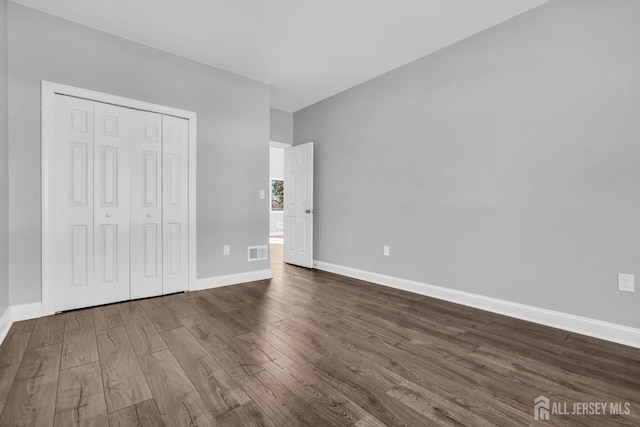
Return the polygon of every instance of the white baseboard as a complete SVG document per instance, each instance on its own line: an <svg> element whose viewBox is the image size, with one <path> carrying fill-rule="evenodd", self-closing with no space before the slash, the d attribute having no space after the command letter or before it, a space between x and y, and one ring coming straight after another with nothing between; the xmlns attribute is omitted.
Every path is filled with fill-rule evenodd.
<svg viewBox="0 0 640 427"><path fill-rule="evenodd" d="M640 349L640 329L584 317L489 297L457 290L422 283L319 261L314 261L314 268L386 286L452 302L552 327L626 345Z"/></svg>
<svg viewBox="0 0 640 427"><path fill-rule="evenodd" d="M37 302L35 303L17 305L11 306L11 316L13 322L18 321L36 318L43 315L41 302Z"/></svg>
<svg viewBox="0 0 640 427"><path fill-rule="evenodd" d="M42 316L42 303L40 302L27 304L10 306L5 311L0 318L0 344L2 343L8 332L13 322L35 318Z"/></svg>
<svg viewBox="0 0 640 427"><path fill-rule="evenodd" d="M0 344L2 343L12 325L11 314L11 307L7 307L4 312L0 317Z"/></svg>
<svg viewBox="0 0 640 427"><path fill-rule="evenodd" d="M237 284L261 280L272 278L272 274L270 269L263 270L259 270L250 272L205 278L197 279L196 288L192 290L201 290Z"/></svg>

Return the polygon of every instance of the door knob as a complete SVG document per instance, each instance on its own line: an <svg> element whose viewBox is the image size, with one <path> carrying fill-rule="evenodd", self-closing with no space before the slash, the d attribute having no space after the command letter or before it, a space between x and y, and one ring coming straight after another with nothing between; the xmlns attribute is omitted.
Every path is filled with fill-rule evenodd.
<svg viewBox="0 0 640 427"><path fill-rule="evenodd" d="M151 218L152 216L152 214L148 213L146 214L147 218Z"/></svg>
<svg viewBox="0 0 640 427"><path fill-rule="evenodd" d="M313 210L309 209L306 209L305 212L306 213L308 214L313 213Z"/></svg>
<svg viewBox="0 0 640 427"><path fill-rule="evenodd" d="M111 216L110 212L109 214L108 212L105 216L106 218L110 218Z"/></svg>

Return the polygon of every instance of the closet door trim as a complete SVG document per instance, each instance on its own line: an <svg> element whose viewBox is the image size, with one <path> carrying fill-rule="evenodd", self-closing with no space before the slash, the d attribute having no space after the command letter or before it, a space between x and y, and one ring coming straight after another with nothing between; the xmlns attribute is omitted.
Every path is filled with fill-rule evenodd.
<svg viewBox="0 0 640 427"><path fill-rule="evenodd" d="M52 255L56 249L52 245L51 234L53 230L51 219L52 196L50 186L52 170L52 153L54 138L54 98L56 94L74 97L129 108L142 110L185 119L189 121L188 158L189 172L188 177L189 215L189 223L188 290L196 290L196 160L197 136L197 115L193 112L89 90L60 84L43 80L41 86L41 150L42 240L42 316L54 314L55 309L52 305L51 293L54 289L52 281Z"/></svg>

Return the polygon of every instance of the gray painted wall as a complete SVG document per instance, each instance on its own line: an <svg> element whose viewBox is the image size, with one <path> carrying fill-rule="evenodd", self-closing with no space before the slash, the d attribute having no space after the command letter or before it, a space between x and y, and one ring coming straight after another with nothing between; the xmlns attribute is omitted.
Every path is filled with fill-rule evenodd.
<svg viewBox="0 0 640 427"><path fill-rule="evenodd" d="M9 222L8 209L9 194L8 183L8 118L7 85L8 81L7 70L7 0L0 0L0 316L4 313L9 304L9 288L8 231Z"/></svg>
<svg viewBox="0 0 640 427"><path fill-rule="evenodd" d="M273 141L289 144L293 144L293 117L292 113L287 112L274 108L270 108L270 140Z"/></svg>
<svg viewBox="0 0 640 427"><path fill-rule="evenodd" d="M10 285L11 305L41 301L40 80L47 80L193 111L198 114L198 154L197 195L198 277L203 278L270 268L268 262L247 262L247 245L268 244L268 199L259 199L259 189L267 190L269 167L269 86L48 15L10 2L9 7L9 57L10 219ZM231 244L231 256L222 257L223 244Z"/></svg>
<svg viewBox="0 0 640 427"><path fill-rule="evenodd" d="M617 291L617 272L630 273L640 278L640 30L640 1L555 0L489 30L293 114L295 143L316 141L315 190L315 255L318 260L640 328L640 291L632 294ZM382 257L382 244L391 245L391 257Z"/></svg>

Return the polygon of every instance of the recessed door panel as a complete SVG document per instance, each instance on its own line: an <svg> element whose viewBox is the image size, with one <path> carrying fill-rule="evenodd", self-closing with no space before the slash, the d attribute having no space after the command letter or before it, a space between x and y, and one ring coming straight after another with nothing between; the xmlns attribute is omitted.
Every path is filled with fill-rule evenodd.
<svg viewBox="0 0 640 427"><path fill-rule="evenodd" d="M308 193L309 189L308 182L308 172L305 168L299 171L298 176L299 183L297 186L299 193L299 201L301 206L307 207L309 203L309 198Z"/></svg>
<svg viewBox="0 0 640 427"><path fill-rule="evenodd" d="M69 142L69 201L71 206L78 207L87 207L89 177L88 152L89 148L87 143Z"/></svg>
<svg viewBox="0 0 640 427"><path fill-rule="evenodd" d="M71 281L70 286L75 287L89 287L88 274L89 270L88 259L88 247L89 239L86 225L69 226L70 258L69 256L70 275Z"/></svg>
<svg viewBox="0 0 640 427"><path fill-rule="evenodd" d="M145 142L158 143L158 135L159 123L154 121L149 122L143 122L143 129L142 140Z"/></svg>
<svg viewBox="0 0 640 427"><path fill-rule="evenodd" d="M99 271L101 282L106 284L116 282L118 278L118 224L100 225L99 244L101 247L98 255L101 256L100 262L101 270Z"/></svg>
<svg viewBox="0 0 640 427"><path fill-rule="evenodd" d="M158 161L159 156L157 151L153 151L143 150L142 154L143 162L142 166L143 176L143 190L144 198L143 207L152 208L158 207L158 195L159 181L158 172L159 168Z"/></svg>
<svg viewBox="0 0 640 427"><path fill-rule="evenodd" d="M298 220L299 225L298 227L298 231L297 235L299 240L299 252L304 254L308 252L308 244L307 237L308 231L309 224L308 226L309 219L306 217L299 217Z"/></svg>
<svg viewBox="0 0 640 427"><path fill-rule="evenodd" d="M182 177L181 172L181 159L179 154L171 153L167 153L167 204L172 207L176 208L180 208L181 189L182 191L181 181Z"/></svg>
<svg viewBox="0 0 640 427"><path fill-rule="evenodd" d="M99 135L102 136L118 138L118 121L119 119L117 115L99 114Z"/></svg>
<svg viewBox="0 0 640 427"><path fill-rule="evenodd" d="M182 266L181 251L181 224L177 223L169 223L166 228L167 250L167 275L173 277L180 275Z"/></svg>
<svg viewBox="0 0 640 427"><path fill-rule="evenodd" d="M118 187L119 183L118 168L118 148L110 146L102 146L100 149L100 178L101 194L100 207L113 207L117 206L118 198Z"/></svg>
<svg viewBox="0 0 640 427"><path fill-rule="evenodd" d="M297 243L298 235L297 216L287 216L285 227L285 240L287 243L287 250L292 251L297 251L298 246Z"/></svg>
<svg viewBox="0 0 640 427"><path fill-rule="evenodd" d="M158 270L158 265L160 249L158 245L158 228L157 224L142 224L143 233L144 257L144 279L156 279L159 277Z"/></svg>
<svg viewBox="0 0 640 427"><path fill-rule="evenodd" d="M62 114L68 113L69 121L68 131L72 132L87 133L91 126L90 125L89 117L91 113L90 108L86 106L78 106L83 109L66 108L66 111L58 111L55 113ZM71 104L76 101L71 100L66 104ZM76 103L80 105L80 102Z"/></svg>

